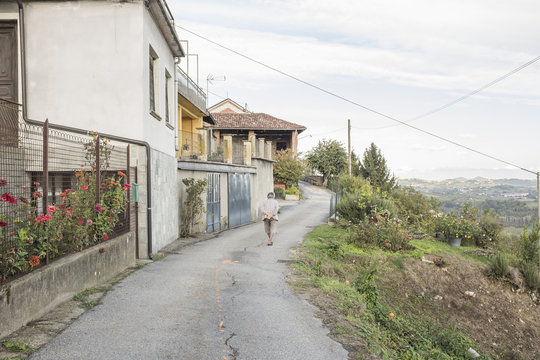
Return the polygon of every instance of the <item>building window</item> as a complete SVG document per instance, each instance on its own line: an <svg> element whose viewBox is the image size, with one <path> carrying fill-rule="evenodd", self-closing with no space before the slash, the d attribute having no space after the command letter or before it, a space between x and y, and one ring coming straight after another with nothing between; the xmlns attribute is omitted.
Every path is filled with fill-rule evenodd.
<svg viewBox="0 0 540 360"><path fill-rule="evenodd" d="M156 112L157 112L156 99L158 96L156 89L157 89L156 84L157 63L158 57L154 50L150 46L149 63L149 94L150 112L157 115Z"/></svg>
<svg viewBox="0 0 540 360"><path fill-rule="evenodd" d="M171 77L168 71L165 71L165 120L167 124L170 124L170 110L169 95L171 84Z"/></svg>

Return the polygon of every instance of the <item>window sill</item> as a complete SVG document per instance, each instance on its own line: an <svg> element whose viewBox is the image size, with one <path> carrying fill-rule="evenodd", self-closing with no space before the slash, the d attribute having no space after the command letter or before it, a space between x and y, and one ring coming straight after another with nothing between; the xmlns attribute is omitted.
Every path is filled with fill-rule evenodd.
<svg viewBox="0 0 540 360"><path fill-rule="evenodd" d="M166 122L166 125L169 129L174 130L175 129L173 125L172 125L168 122Z"/></svg>
<svg viewBox="0 0 540 360"><path fill-rule="evenodd" d="M150 110L150 114L158 120L160 121L162 120L161 116L154 111L155 110Z"/></svg>

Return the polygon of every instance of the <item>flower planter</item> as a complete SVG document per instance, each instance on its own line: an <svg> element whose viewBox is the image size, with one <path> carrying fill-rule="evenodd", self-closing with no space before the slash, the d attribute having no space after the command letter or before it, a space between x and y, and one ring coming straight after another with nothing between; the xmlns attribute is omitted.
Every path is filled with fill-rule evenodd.
<svg viewBox="0 0 540 360"><path fill-rule="evenodd" d="M451 246L458 247L462 246L461 245L461 238L450 238L449 242Z"/></svg>

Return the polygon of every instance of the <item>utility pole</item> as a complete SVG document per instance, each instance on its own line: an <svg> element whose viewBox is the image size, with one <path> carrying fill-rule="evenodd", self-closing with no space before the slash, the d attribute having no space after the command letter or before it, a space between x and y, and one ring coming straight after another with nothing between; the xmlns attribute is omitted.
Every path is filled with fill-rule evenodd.
<svg viewBox="0 0 540 360"><path fill-rule="evenodd" d="M348 120L348 174L351 175L352 175L352 168L351 149L351 123L349 118Z"/></svg>

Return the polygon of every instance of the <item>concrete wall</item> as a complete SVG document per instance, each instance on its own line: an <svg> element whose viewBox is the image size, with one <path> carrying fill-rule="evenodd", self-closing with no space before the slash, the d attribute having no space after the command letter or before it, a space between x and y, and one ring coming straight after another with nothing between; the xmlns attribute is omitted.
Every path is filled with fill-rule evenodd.
<svg viewBox="0 0 540 360"><path fill-rule="evenodd" d="M273 191L273 162L262 158L252 158L252 164L257 167L257 172L252 181L252 220L260 220L260 210L263 200L267 198L268 192Z"/></svg>
<svg viewBox="0 0 540 360"><path fill-rule="evenodd" d="M178 211L180 198L179 193L180 189L177 185L177 161L174 155L169 155L156 150L152 149L151 153L152 171L152 251L155 253L168 244L176 240L179 236L179 221L180 216Z"/></svg>
<svg viewBox="0 0 540 360"><path fill-rule="evenodd" d="M54 1L25 3L25 29L26 41L28 116L41 121L47 118L53 123L94 130L149 142L153 147L162 152L174 154L175 149L176 105L174 57L155 22L141 0L126 1ZM149 95L149 66L150 46L158 56L155 71L156 114L162 117L162 121L150 114ZM170 74L169 109L170 127L165 122L165 70Z"/></svg>
<svg viewBox="0 0 540 360"><path fill-rule="evenodd" d="M204 162L179 162L180 169L178 171L178 187L182 189L179 195L180 199L179 207L181 213L186 194L182 179L191 177L197 179L206 179L209 172L216 172L220 173L220 177L221 227L223 230L228 228L228 173L246 173L250 174L251 188L251 204L250 213L251 221L259 221L260 207L268 192L273 191L273 161L262 158L252 158L252 166L240 166L232 164L217 163L213 164ZM200 223L195 228L196 232L206 232L206 216L202 215ZM206 208L206 192L203 196ZM185 170L189 168L192 170Z"/></svg>
<svg viewBox="0 0 540 360"><path fill-rule="evenodd" d="M46 266L39 268L24 276L0 287L0 338L7 335L28 323L39 318L62 302L70 298L75 294L85 289L93 287L111 278L135 263L135 234L132 232L102 243L78 253L61 258ZM104 248L105 252L100 252L99 248Z"/></svg>
<svg viewBox="0 0 540 360"><path fill-rule="evenodd" d="M143 64L147 64L142 57L143 17L144 7L142 2L70 1L52 1L48 2L27 2L24 7L27 73L28 113L29 117L39 120L47 118L54 123L71 126L87 128L113 134L120 133L126 137L143 139L142 117L143 105Z"/></svg>
<svg viewBox="0 0 540 360"><path fill-rule="evenodd" d="M143 92L143 100L142 104L143 124L142 130L146 141L150 143L152 147L166 154L175 156L176 152L175 133L177 125L177 93L174 84L176 77L175 59L162 34L149 12L145 8L142 12L143 19L143 42L138 38L139 46L142 46L142 53L137 57L143 61L142 68L142 84L139 85ZM150 46L156 53L158 58L155 70L156 83L155 85L156 107L155 112L160 116L162 120L157 120L157 118L150 114L149 81L149 56ZM165 74L166 72L171 76L172 88L169 88L169 125L165 121Z"/></svg>

